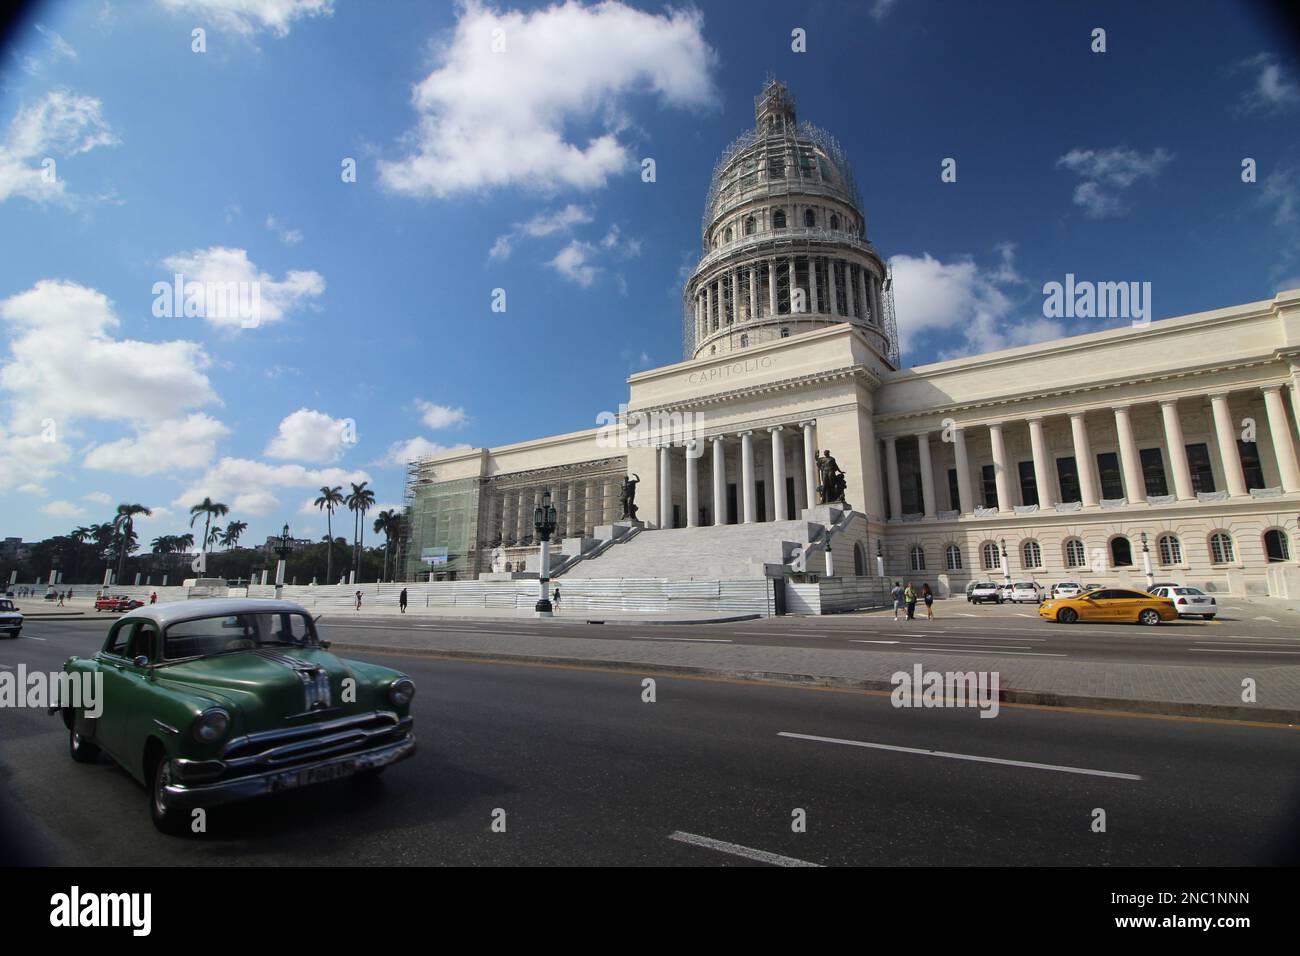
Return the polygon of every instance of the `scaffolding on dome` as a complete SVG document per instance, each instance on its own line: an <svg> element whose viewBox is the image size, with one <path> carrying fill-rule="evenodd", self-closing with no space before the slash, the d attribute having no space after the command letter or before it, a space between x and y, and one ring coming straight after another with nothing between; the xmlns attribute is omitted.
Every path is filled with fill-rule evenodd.
<svg viewBox="0 0 1300 956"><path fill-rule="evenodd" d="M880 289L880 293L884 322L883 327L888 344L888 359L895 369L901 368L901 357L894 301L892 267L887 264L886 278Z"/></svg>

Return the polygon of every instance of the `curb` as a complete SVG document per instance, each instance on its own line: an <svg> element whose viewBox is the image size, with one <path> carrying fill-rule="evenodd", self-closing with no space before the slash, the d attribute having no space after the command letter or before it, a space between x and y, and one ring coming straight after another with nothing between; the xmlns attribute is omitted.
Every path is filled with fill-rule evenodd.
<svg viewBox="0 0 1300 956"><path fill-rule="evenodd" d="M388 645L331 642L331 650L381 653L462 661L575 666L634 671L638 673L701 677L718 677L778 684L841 688L891 694L896 687L890 682L739 669L722 670L691 665L657 664L647 665L624 661L582 658L449 650ZM1276 725L1280 727L1300 727L1300 710L1087 696L1009 689L999 691L999 702L1067 709L1138 713L1172 717L1186 717Z"/></svg>
<svg viewBox="0 0 1300 956"><path fill-rule="evenodd" d="M554 623L609 625L706 625L764 619L765 615L758 613L747 613L721 617L690 619L664 619L656 620L634 619L613 619L605 617L587 617L568 615L556 616L547 620ZM426 619L420 623L446 622L474 622L498 624L534 623L539 619L530 616L500 617L440 615L422 615L418 614L370 616L363 614L354 616L344 612L333 616L327 611L317 615L320 622L328 624L332 621L359 620L370 622L392 619L399 620Z"/></svg>
<svg viewBox="0 0 1300 956"><path fill-rule="evenodd" d="M750 613L724 617L693 619L655 620L616 619L594 618L586 619L581 623L601 625L693 625L729 623L760 619L765 616L757 613Z"/></svg>

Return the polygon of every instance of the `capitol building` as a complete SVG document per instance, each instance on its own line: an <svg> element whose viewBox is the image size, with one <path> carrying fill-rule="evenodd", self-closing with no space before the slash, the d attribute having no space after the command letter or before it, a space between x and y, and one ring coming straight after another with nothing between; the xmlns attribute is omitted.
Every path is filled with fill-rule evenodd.
<svg viewBox="0 0 1300 956"><path fill-rule="evenodd" d="M627 395L609 397L620 414L589 429L496 447L450 450L410 463L403 565L407 580L514 577L538 571L533 512L547 491L558 517L550 570L562 587L582 581L794 582L836 587L840 607L877 601L885 580L927 581L940 595L959 594L974 580L1132 584L1171 581L1222 593L1300 596L1300 471L1295 454L1300 403L1300 289L1255 302L910 368L901 367L888 261L874 245L848 159L832 135L796 117L794 97L773 80L755 101L755 124L723 152L707 190L700 258L683 291L684 361L631 375ZM822 452L829 452L843 475L842 501L820 502ZM627 479L635 479L636 522L624 517L622 500Z"/></svg>

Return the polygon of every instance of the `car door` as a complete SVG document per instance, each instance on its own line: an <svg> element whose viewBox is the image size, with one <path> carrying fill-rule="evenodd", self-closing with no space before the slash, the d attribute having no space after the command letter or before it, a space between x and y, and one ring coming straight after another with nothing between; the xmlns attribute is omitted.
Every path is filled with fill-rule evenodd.
<svg viewBox="0 0 1300 956"><path fill-rule="evenodd" d="M96 734L96 742L120 763L129 765L141 755L137 751L143 740L136 740L138 727L136 717L147 710L143 700L147 695L146 681L147 667L141 667L134 662L138 656L151 657L152 622L140 620L124 620L115 627L104 650L99 656L100 670L103 675L102 710Z"/></svg>
<svg viewBox="0 0 1300 956"><path fill-rule="evenodd" d="M1089 621L1104 621L1112 619L1112 597L1115 592L1107 588L1089 593L1087 600L1079 600L1080 618Z"/></svg>

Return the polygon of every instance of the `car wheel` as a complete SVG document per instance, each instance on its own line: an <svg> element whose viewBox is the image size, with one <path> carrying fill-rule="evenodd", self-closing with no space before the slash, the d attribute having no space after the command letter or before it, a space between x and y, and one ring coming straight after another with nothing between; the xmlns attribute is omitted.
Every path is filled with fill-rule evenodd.
<svg viewBox="0 0 1300 956"><path fill-rule="evenodd" d="M74 717L74 725L69 732L69 752L73 760L80 763L91 764L97 762L100 752L98 746L85 738L76 730Z"/></svg>
<svg viewBox="0 0 1300 956"><path fill-rule="evenodd" d="M1160 613L1153 609L1146 609L1140 612L1138 619L1138 623L1144 625L1155 625L1160 623Z"/></svg>
<svg viewBox="0 0 1300 956"><path fill-rule="evenodd" d="M1066 624L1072 624L1078 622L1078 614L1076 610L1067 607L1059 610L1056 617L1058 622Z"/></svg>
<svg viewBox="0 0 1300 956"><path fill-rule="evenodd" d="M157 762L154 768L149 797L152 821L159 831L171 835L178 835L185 832L186 818L183 812L170 804L164 788L173 782L170 757L163 756Z"/></svg>

